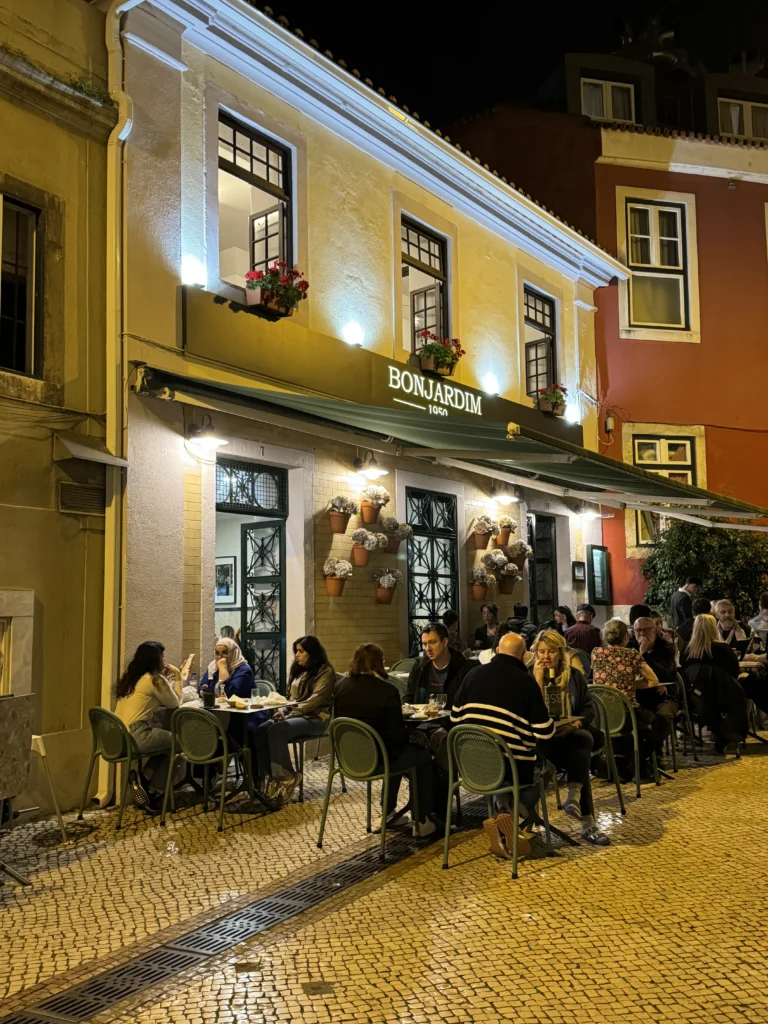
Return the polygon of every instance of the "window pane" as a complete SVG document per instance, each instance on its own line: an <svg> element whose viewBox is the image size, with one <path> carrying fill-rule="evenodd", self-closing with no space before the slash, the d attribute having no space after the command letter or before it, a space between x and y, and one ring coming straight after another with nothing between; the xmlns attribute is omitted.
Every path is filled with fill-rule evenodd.
<svg viewBox="0 0 768 1024"><path fill-rule="evenodd" d="M662 238L675 239L679 237L678 218L676 212L669 210L659 210L659 233Z"/></svg>
<svg viewBox="0 0 768 1024"><path fill-rule="evenodd" d="M664 239L660 239L660 266L665 267L680 267L679 248L677 240Z"/></svg>
<svg viewBox="0 0 768 1024"><path fill-rule="evenodd" d="M723 101L721 100L719 104L720 133L730 135L744 135L744 109L743 104L727 100Z"/></svg>
<svg viewBox="0 0 768 1024"><path fill-rule="evenodd" d="M603 85L598 83L582 82L582 111L586 116L596 118L604 118Z"/></svg>
<svg viewBox="0 0 768 1024"><path fill-rule="evenodd" d="M632 121L632 86L611 86L612 110L612 116L614 120L628 121Z"/></svg>
<svg viewBox="0 0 768 1024"><path fill-rule="evenodd" d="M632 237L630 241L630 260L631 264L647 265L651 264L650 238Z"/></svg>
<svg viewBox="0 0 768 1024"><path fill-rule="evenodd" d="M689 442L685 441L667 441L666 446L667 450L666 454L668 462L677 462L686 463L690 462Z"/></svg>
<svg viewBox="0 0 768 1024"><path fill-rule="evenodd" d="M635 458L637 463L657 463L660 461L659 452L659 441L635 441Z"/></svg>
<svg viewBox="0 0 768 1024"><path fill-rule="evenodd" d="M661 277L633 274L631 278L631 323L638 325L645 324L663 326L684 327L681 280L678 276Z"/></svg>
<svg viewBox="0 0 768 1024"><path fill-rule="evenodd" d="M3 368L22 373L33 373L33 307L34 285L34 250L37 213L18 206L6 199L0 199L3 203L2 216L2 259L0 273L0 364Z"/></svg>
<svg viewBox="0 0 768 1024"><path fill-rule="evenodd" d="M650 211L646 208L632 206L630 209L630 233L634 235L650 236Z"/></svg>
<svg viewBox="0 0 768 1024"><path fill-rule="evenodd" d="M764 106L753 106L751 111L752 115L752 136L756 138L768 139L768 107Z"/></svg>

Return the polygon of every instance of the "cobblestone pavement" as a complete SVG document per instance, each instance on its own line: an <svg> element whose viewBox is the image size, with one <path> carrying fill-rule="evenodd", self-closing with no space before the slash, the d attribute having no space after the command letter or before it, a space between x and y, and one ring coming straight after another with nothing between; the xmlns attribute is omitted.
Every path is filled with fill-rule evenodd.
<svg viewBox="0 0 768 1024"><path fill-rule="evenodd" d="M600 826L612 836L612 847L565 849L556 857L523 861L519 881L511 881L509 865L491 858L478 831L458 835L452 840L451 869L443 873L438 844L190 971L92 1018L100 1024L255 1024L300 1021L309 1024L465 1024L579 1024L592 1021L679 1024L768 1023L768 943L764 911L768 898L764 851L768 835L768 759L755 743L744 758L686 769L660 788L645 786L639 803L626 786L628 813L622 820L606 783L597 788ZM316 850L320 761L308 794L313 801L261 820L243 819L218 836L213 821L193 809L176 816L168 833L131 811L131 827L116 835L106 811L89 816L93 831L65 847L55 844L52 824L26 825L4 839L2 857L33 876L30 890L9 885L0 890L0 949L11 948L10 963L0 956L0 983L17 997L3 1001L3 1013L38 1000L41 980L63 988L180 931L187 931L203 917L216 917L249 894L316 871L371 844L364 832L364 808L360 786L333 801L325 850ZM166 855L168 841L177 842L180 854ZM553 823L571 829L553 808Z"/></svg>

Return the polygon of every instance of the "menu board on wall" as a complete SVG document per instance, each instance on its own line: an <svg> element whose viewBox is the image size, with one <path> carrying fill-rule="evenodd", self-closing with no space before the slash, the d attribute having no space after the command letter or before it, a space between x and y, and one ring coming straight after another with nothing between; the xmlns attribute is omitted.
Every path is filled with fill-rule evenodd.
<svg viewBox="0 0 768 1024"><path fill-rule="evenodd" d="M606 547L594 545L587 545L587 575L589 602L594 605L607 605L611 603L610 580L608 568L608 551Z"/></svg>

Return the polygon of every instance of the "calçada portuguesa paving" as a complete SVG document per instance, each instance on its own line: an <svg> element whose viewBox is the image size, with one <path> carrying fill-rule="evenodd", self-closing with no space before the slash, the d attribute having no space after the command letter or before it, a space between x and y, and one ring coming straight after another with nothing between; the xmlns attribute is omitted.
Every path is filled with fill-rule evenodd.
<svg viewBox="0 0 768 1024"><path fill-rule="evenodd" d="M558 849L558 857L525 860L515 883L508 864L489 857L482 834L471 828L452 839L451 870L441 871L441 844L415 844L415 852L334 892L330 882L320 901L252 937L132 995L58 1018L141 1024L259 1024L263 1022L414 1024L481 1022L500 1024L576 1024L591 1022L768 1023L768 965L766 847L768 840L768 748L754 741L740 761L704 756L697 767L687 758L673 782L644 787L641 801L625 786L628 814L621 819L611 786L595 784L600 826L614 841L610 848ZM28 823L2 835L2 858L30 877L32 887L0 887L0 1021L56 1020L32 1009L45 1002L56 1006L91 980L159 949L181 945L196 928L295 884L359 862L374 864L376 838L364 832L364 788L350 783L348 795L334 792L323 851L315 846L326 766L322 759L310 765L306 801L264 818L228 814L222 834L197 805L170 817L167 830L130 808L123 832L115 833L113 811L91 812L81 824L66 816L73 838L63 845L53 822ZM549 799L553 823L570 832L572 827Z"/></svg>

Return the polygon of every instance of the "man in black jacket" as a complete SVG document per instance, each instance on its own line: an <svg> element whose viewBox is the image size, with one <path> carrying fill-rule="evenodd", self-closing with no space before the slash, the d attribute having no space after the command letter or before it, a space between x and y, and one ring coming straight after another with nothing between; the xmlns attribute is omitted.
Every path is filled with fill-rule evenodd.
<svg viewBox="0 0 768 1024"><path fill-rule="evenodd" d="M670 607L675 628L679 627L685 620L693 617L693 611L692 606L693 598L700 587L702 582L699 577L689 576L681 587L671 596Z"/></svg>
<svg viewBox="0 0 768 1024"><path fill-rule="evenodd" d="M450 648L448 630L441 622L427 624L422 631L421 641L425 657L417 660L410 672L405 698L405 703L426 703L432 695L446 694L446 709L450 710L455 692L465 675L474 666L459 651Z"/></svg>
<svg viewBox="0 0 768 1024"><path fill-rule="evenodd" d="M523 604L515 603L513 610L514 614L506 620L509 631L521 635L526 640L526 644L530 645L531 640L538 631L538 627L528 619L529 611L529 607Z"/></svg>
<svg viewBox="0 0 768 1024"><path fill-rule="evenodd" d="M701 614L710 614L711 610L711 603L708 599L702 598L698 598L692 602L692 616L680 624L677 628L677 632L685 644L689 643L691 639L695 618Z"/></svg>
<svg viewBox="0 0 768 1024"><path fill-rule="evenodd" d="M660 636L652 619L648 617L639 617L633 625L634 635L627 646L638 649L644 660L654 671L660 683L675 683L677 679L676 653L674 645ZM636 690L636 698L640 707L650 711L657 717L660 728L656 730L657 743L656 754L661 766L663 766L663 747L665 738L672 735L674 719L678 709L676 701L669 696L664 685Z"/></svg>

